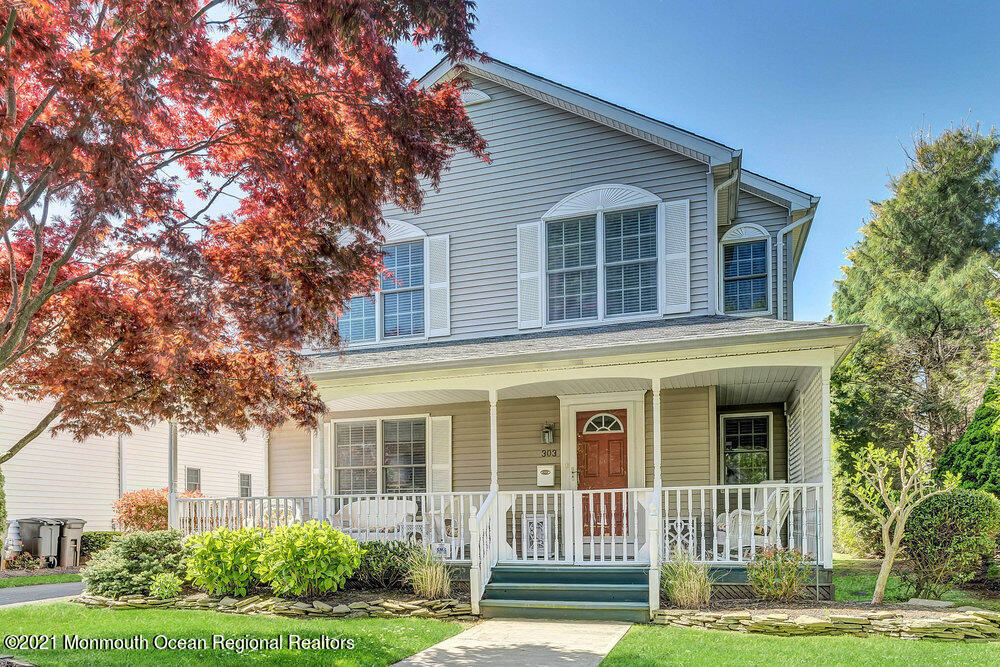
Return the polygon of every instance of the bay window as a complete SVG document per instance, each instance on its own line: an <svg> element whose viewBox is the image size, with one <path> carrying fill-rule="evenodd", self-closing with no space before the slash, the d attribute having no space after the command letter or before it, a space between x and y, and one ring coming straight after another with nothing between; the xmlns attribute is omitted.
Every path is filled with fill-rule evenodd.
<svg viewBox="0 0 1000 667"><path fill-rule="evenodd" d="M333 433L335 491L340 494L421 493L427 491L426 466L427 437L426 432L426 418L381 419L335 422Z"/></svg>

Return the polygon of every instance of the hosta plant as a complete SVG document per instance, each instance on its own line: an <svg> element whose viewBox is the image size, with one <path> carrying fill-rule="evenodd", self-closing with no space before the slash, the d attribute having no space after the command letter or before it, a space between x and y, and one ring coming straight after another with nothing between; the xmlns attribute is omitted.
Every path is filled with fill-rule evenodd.
<svg viewBox="0 0 1000 667"><path fill-rule="evenodd" d="M165 600L178 596L182 587L182 582L176 575L164 572L159 574L154 577L150 586L150 595L155 598Z"/></svg>
<svg viewBox="0 0 1000 667"><path fill-rule="evenodd" d="M327 523L314 521L277 527L263 538L256 571L262 583L269 585L276 595L313 596L336 591L342 587L361 562L361 549L356 541Z"/></svg>
<svg viewBox="0 0 1000 667"><path fill-rule="evenodd" d="M245 596L249 590L259 583L255 570L264 533L259 529L249 527L233 530L222 528L190 536L185 542L187 575L196 587L214 595L232 595Z"/></svg>

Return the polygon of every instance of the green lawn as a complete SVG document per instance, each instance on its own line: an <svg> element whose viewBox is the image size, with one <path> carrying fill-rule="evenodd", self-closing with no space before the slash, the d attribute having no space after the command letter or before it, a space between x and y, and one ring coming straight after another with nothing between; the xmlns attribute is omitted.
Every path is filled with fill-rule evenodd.
<svg viewBox="0 0 1000 667"><path fill-rule="evenodd" d="M221 613L181 610L122 610L91 609L67 603L53 603L0 610L0 635L57 634L60 647L63 635L78 635L83 638L128 638L138 635L146 636L152 645L157 634L176 639L206 638L211 646L213 634L237 640L249 636L255 638L275 638L292 634L313 638L328 637L354 640L354 650L264 650L239 654L234 650L216 649L198 650L111 650L98 653L90 651L46 650L29 651L4 648L0 650L41 665L115 665L275 664L318 665L388 665L459 632L463 628L460 624L426 619L293 619L278 617L226 615Z"/></svg>
<svg viewBox="0 0 1000 667"><path fill-rule="evenodd" d="M844 602L857 601L870 601L881 561L853 559L844 557L835 559L834 564L834 579L836 600ZM984 598L976 595L974 591L954 588L943 594L942 599L955 602L957 606L971 605L986 609L1000 610L1000 598ZM912 589L908 589L898 575L892 575L887 583L885 599L886 603L903 602L912 597Z"/></svg>
<svg viewBox="0 0 1000 667"><path fill-rule="evenodd" d="M602 663L602 667L676 664L691 665L740 665L763 664L798 665L908 665L933 663L937 665L982 664L997 664L1000 660L1000 645L931 641L913 641L882 637L860 638L841 636L815 637L779 637L710 630L637 625L632 627Z"/></svg>
<svg viewBox="0 0 1000 667"><path fill-rule="evenodd" d="M44 575L17 577L10 577L0 578L0 588L15 587L57 583L76 582L83 580L79 574L54 574L52 575Z"/></svg>

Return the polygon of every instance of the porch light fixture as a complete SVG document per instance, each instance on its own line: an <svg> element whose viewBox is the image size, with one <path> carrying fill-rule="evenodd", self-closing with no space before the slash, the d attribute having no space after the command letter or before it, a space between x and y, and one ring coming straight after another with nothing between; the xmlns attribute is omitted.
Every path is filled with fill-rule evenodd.
<svg viewBox="0 0 1000 667"><path fill-rule="evenodd" d="M554 442L555 424L550 422L544 425L541 430L541 444L553 444Z"/></svg>

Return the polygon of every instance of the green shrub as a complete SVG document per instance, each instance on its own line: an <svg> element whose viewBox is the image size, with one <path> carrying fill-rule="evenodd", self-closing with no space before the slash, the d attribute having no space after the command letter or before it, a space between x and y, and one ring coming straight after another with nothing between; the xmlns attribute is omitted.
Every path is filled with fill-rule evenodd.
<svg viewBox="0 0 1000 667"><path fill-rule="evenodd" d="M695 563L686 552L678 552L661 568L661 590L675 606L687 608L699 608L708 604L711 594L712 582L707 563Z"/></svg>
<svg viewBox="0 0 1000 667"><path fill-rule="evenodd" d="M361 550L356 541L330 525L313 520L308 522L277 527L263 538L256 571L262 583L268 584L277 595L313 596L338 590L360 564Z"/></svg>
<svg viewBox="0 0 1000 667"><path fill-rule="evenodd" d="M249 590L259 584L255 571L263 537L261 529L248 527L235 530L223 528L190 536L185 543L187 575L196 587L216 596L229 595L245 596Z"/></svg>
<svg viewBox="0 0 1000 667"><path fill-rule="evenodd" d="M768 547L756 553L746 567L747 580L754 592L763 599L770 600L790 601L801 597L808 580L807 558L798 550L781 547Z"/></svg>
<svg viewBox="0 0 1000 667"><path fill-rule="evenodd" d="M154 578L161 573L180 574L183 562L183 548L180 532L175 530L145 532L140 531L124 534L113 540L108 548L96 553L81 572L88 592L109 597L118 597L131 594L148 595Z"/></svg>
<svg viewBox="0 0 1000 667"><path fill-rule="evenodd" d="M88 557L92 556L99 551L106 549L110 545L113 538L121 534L120 532L112 531L91 531L82 533L80 547L80 553L81 557Z"/></svg>
<svg viewBox="0 0 1000 667"><path fill-rule="evenodd" d="M983 558L992 554L996 547L997 536L1000 531L1000 501L990 494L977 489L956 489L928 499L914 509L908 520L902 544L912 560L913 572L908 575L916 589L915 596L939 598L951 585L968 581L978 570Z"/></svg>
<svg viewBox="0 0 1000 667"><path fill-rule="evenodd" d="M176 575L164 572L157 575L153 578L150 587L150 595L155 598L163 600L173 598L179 595L182 587L182 582Z"/></svg>
<svg viewBox="0 0 1000 667"><path fill-rule="evenodd" d="M394 541L370 542L362 545L360 565L347 583L353 587L371 589L396 589L404 587L407 583L411 560L420 547L412 542Z"/></svg>
<svg viewBox="0 0 1000 667"><path fill-rule="evenodd" d="M450 592L451 580L450 570L444 562L436 558L429 550L420 549L413 553L410 559L410 565L407 579L418 596L430 599L442 598L447 596Z"/></svg>
<svg viewBox="0 0 1000 667"><path fill-rule="evenodd" d="M1000 393L996 382L988 387L984 395L983 402L976 410L963 436L946 447L937 463L936 476L942 479L947 472L953 472L961 478L961 486L966 488L981 489L1000 497L1000 432L994 428L1000 416Z"/></svg>

